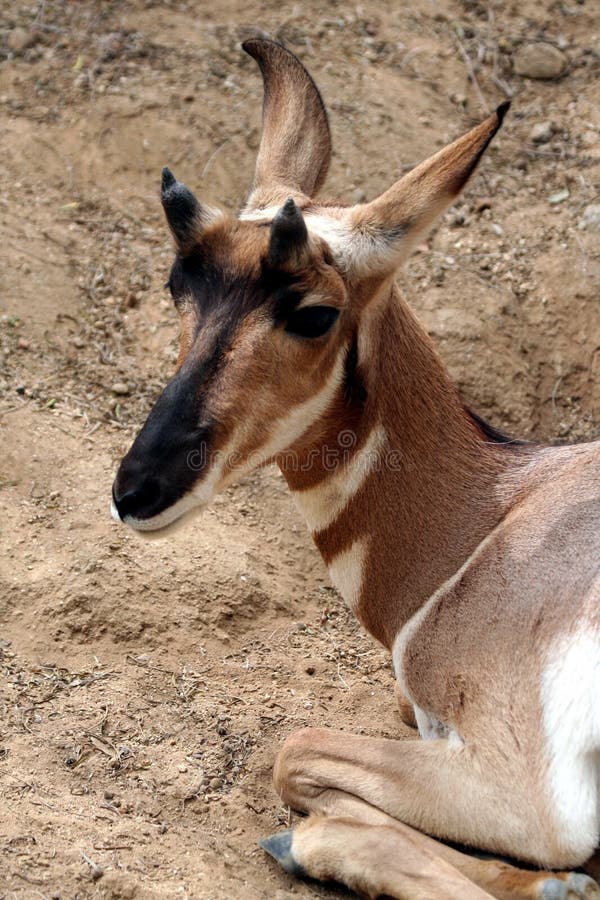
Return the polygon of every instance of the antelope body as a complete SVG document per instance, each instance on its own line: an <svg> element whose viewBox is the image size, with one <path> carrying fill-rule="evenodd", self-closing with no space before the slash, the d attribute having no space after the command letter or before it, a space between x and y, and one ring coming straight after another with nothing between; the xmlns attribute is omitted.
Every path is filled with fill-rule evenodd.
<svg viewBox="0 0 600 900"><path fill-rule="evenodd" d="M426 334L398 293L393 276L410 250L461 190L502 121L505 107L412 171L376 200L349 208L314 200L327 172L331 147L327 119L318 90L298 59L274 42L254 38L243 45L261 68L264 84L263 130L252 193L239 219L205 207L165 169L161 196L178 252L169 283L182 322L178 368L120 466L113 489L113 515L139 531L155 531L208 504L218 490L264 462L279 463L335 584L365 627L392 652L404 718L416 718L421 742L354 737L328 729L307 729L288 738L275 764L275 787L285 802L311 816L297 828L269 838L263 846L290 871L339 880L362 893L402 898L591 897L600 893L587 874L537 872L461 853L429 835L553 869L579 867L594 853L600 829L600 444L553 448L508 441L464 408Z"/></svg>

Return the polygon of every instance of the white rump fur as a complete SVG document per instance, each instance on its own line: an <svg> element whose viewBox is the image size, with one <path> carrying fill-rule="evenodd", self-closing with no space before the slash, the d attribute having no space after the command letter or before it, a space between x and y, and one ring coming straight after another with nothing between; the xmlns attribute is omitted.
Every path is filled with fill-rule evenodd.
<svg viewBox="0 0 600 900"><path fill-rule="evenodd" d="M553 805L558 817L557 830L566 851L582 856L593 854L600 829L600 703L600 633L588 627L558 640L549 650L547 666L543 674L541 691L545 730L549 755L549 776Z"/></svg>

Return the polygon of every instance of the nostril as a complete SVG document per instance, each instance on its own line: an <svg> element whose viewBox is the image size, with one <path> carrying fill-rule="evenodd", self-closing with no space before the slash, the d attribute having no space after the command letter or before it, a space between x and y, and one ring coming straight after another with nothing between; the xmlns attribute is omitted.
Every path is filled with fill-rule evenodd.
<svg viewBox="0 0 600 900"><path fill-rule="evenodd" d="M152 515L152 509L160 498L161 493L159 483L153 479L149 479L134 489L119 491L114 484L113 489L113 499L119 514L122 519L128 516L135 518L144 518Z"/></svg>

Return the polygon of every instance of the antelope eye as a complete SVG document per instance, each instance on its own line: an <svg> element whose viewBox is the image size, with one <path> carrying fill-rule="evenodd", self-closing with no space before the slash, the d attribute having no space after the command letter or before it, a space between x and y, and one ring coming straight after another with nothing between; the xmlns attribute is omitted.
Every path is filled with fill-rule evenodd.
<svg viewBox="0 0 600 900"><path fill-rule="evenodd" d="M333 307L325 306L308 306L296 310L288 316L285 327L287 333L304 338L314 338L322 336L329 331L339 316L339 310Z"/></svg>

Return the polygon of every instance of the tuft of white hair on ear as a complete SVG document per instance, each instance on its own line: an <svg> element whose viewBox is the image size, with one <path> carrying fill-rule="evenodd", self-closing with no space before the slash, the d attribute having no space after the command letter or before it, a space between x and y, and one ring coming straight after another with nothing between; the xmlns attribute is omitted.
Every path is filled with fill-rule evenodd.
<svg viewBox="0 0 600 900"><path fill-rule="evenodd" d="M391 271L402 262L404 246L407 236L407 229L401 225L390 228L353 221L352 213L355 208L343 209L335 209L335 216L322 213L308 214L305 219L310 234L319 237L327 243L337 265L344 274L351 278L355 275L366 276L374 276Z"/></svg>

